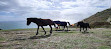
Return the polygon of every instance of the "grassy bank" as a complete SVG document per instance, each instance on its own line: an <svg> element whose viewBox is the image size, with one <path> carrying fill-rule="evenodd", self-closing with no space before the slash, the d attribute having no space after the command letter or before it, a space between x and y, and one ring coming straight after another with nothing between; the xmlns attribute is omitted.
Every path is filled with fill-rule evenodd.
<svg viewBox="0 0 111 49"><path fill-rule="evenodd" d="M29 28L27 29L14 29L4 30L0 30L1 31L16 31L27 30L35 30L37 28Z"/></svg>
<svg viewBox="0 0 111 49"><path fill-rule="evenodd" d="M7 30L1 30L0 33L0 49L111 49L111 29L102 28L98 28L92 29L88 31L89 33L84 34L80 32L79 33L79 29L71 28L69 29L72 30L67 32L65 31L53 31L53 33L50 37L49 33L50 35L49 30L50 30L49 28L45 28L47 32L47 33L45 36L43 31L41 28L39 31L39 35L35 36L36 30L35 28L30 28L32 29L23 29Z"/></svg>

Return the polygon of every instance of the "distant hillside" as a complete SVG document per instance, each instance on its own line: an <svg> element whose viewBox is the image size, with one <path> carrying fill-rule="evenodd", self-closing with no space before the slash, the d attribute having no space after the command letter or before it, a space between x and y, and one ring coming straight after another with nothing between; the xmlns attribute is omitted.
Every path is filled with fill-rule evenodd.
<svg viewBox="0 0 111 49"><path fill-rule="evenodd" d="M104 11L98 12L97 13L93 15L88 18L84 19L84 21L90 23L91 26L101 26L106 25L110 25L108 21L109 18L111 18L111 8L105 10ZM103 25L101 25L101 24L102 24Z"/></svg>

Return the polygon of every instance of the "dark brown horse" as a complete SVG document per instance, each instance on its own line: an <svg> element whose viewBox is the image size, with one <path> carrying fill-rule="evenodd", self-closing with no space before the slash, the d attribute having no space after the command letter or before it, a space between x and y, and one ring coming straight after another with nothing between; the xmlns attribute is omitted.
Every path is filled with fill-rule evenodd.
<svg viewBox="0 0 111 49"><path fill-rule="evenodd" d="M83 31L86 32L88 27L89 28L91 29L89 23L85 23L82 21L77 23L77 27L80 27L80 31L81 33L81 28L83 28ZM85 31L84 29L85 27Z"/></svg>
<svg viewBox="0 0 111 49"><path fill-rule="evenodd" d="M46 32L43 26L45 26L49 25L51 29L50 32L51 35L52 33L52 26L50 25L54 25L56 27L54 22L52 20L48 19L35 18L27 18L27 25L28 25L32 22L38 25L37 31L36 35L38 35L39 26L41 26L45 33L44 36L46 33Z"/></svg>

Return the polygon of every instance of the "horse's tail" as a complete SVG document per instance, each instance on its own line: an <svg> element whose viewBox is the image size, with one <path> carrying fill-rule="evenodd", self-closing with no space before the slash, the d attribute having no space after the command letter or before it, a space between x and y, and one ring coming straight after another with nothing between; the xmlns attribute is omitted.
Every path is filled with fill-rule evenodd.
<svg viewBox="0 0 111 49"><path fill-rule="evenodd" d="M54 26L56 29L56 24L54 22Z"/></svg>
<svg viewBox="0 0 111 49"><path fill-rule="evenodd" d="M91 28L89 24L88 22L88 28L92 29Z"/></svg>
<svg viewBox="0 0 111 49"><path fill-rule="evenodd" d="M57 28L56 25L57 24L53 22L54 27Z"/></svg>
<svg viewBox="0 0 111 49"><path fill-rule="evenodd" d="M72 25L68 22L66 22L69 24L70 27Z"/></svg>

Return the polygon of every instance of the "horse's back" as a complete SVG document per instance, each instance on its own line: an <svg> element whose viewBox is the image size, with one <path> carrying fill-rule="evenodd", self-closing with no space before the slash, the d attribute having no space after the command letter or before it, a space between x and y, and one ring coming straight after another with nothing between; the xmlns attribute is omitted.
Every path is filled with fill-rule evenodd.
<svg viewBox="0 0 111 49"><path fill-rule="evenodd" d="M53 21L54 23L59 24L60 24L60 21Z"/></svg>
<svg viewBox="0 0 111 49"><path fill-rule="evenodd" d="M58 21L54 21L54 23L59 24L61 26L66 26L67 24L67 22Z"/></svg>
<svg viewBox="0 0 111 49"><path fill-rule="evenodd" d="M67 24L67 22L61 22L61 26L66 26Z"/></svg>
<svg viewBox="0 0 111 49"><path fill-rule="evenodd" d="M53 23L53 21L49 19L41 19L42 23L44 23L44 25L52 25Z"/></svg>
<svg viewBox="0 0 111 49"><path fill-rule="evenodd" d="M89 23L84 23L84 27L89 27Z"/></svg>
<svg viewBox="0 0 111 49"><path fill-rule="evenodd" d="M89 23L79 22L77 23L81 26L79 27L89 27Z"/></svg>

